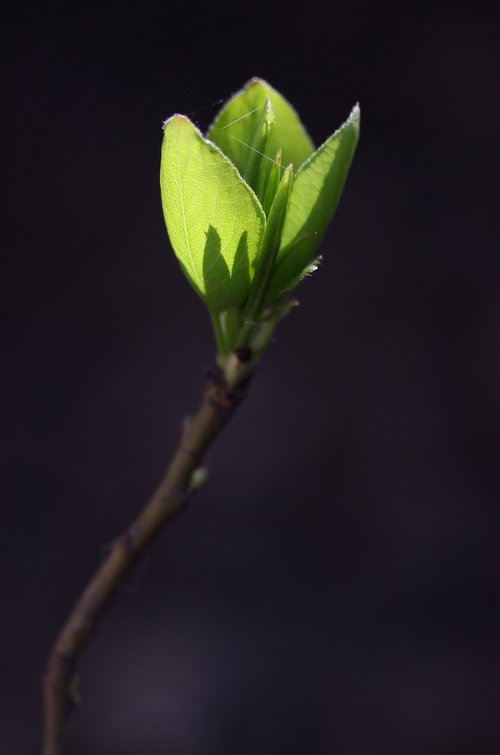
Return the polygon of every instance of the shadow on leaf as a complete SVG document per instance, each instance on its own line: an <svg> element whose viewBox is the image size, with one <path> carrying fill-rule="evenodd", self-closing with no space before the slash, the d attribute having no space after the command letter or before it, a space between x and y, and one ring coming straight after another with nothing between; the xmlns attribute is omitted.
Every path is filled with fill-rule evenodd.
<svg viewBox="0 0 500 755"><path fill-rule="evenodd" d="M221 239L216 229L211 224L206 234L206 241L203 256L203 275L206 299L210 308L216 311L222 311L243 304L248 294L250 283L250 275L247 235L246 230L241 234L234 258L232 272L230 272L228 265L221 252Z"/></svg>

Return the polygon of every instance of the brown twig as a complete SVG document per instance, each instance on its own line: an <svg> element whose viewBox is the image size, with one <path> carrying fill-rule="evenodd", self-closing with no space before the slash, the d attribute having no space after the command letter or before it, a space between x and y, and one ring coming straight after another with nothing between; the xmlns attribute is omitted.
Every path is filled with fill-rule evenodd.
<svg viewBox="0 0 500 755"><path fill-rule="evenodd" d="M108 607L124 577L165 523L181 510L195 490L192 484L192 476L213 440L228 420L244 394L244 388L229 390L221 374L217 369L209 378L201 405L196 413L185 422L179 445L164 477L149 502L132 525L114 543L103 562L80 597L63 626L50 653L43 683L44 699L44 727L42 755L62 755L66 751L70 716L77 702L75 691L76 664L104 611Z"/></svg>

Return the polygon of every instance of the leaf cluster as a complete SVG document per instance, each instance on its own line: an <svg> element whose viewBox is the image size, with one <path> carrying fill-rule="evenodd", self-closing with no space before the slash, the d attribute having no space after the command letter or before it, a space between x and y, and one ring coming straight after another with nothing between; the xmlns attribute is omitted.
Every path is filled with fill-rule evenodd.
<svg viewBox="0 0 500 755"><path fill-rule="evenodd" d="M316 150L294 109L279 93L263 80L255 78L225 104L204 136L186 116L175 114L164 125L160 178L163 211L171 244L187 278L209 309L217 341L220 362L224 362L236 351L257 354L264 348L278 321L289 309L290 294L314 263L318 247L337 207L359 137L359 107L355 107L344 124Z"/></svg>

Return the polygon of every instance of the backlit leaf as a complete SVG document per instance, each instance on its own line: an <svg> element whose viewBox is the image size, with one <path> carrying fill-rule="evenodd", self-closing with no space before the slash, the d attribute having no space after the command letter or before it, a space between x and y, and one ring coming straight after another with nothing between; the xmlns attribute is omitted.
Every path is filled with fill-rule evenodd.
<svg viewBox="0 0 500 755"><path fill-rule="evenodd" d="M278 254L293 181L293 167L291 163L286 169L276 192L268 218L257 262L255 275L245 313L250 320L257 318L263 303L267 300L267 292L273 269Z"/></svg>
<svg viewBox="0 0 500 755"><path fill-rule="evenodd" d="M270 289L276 295L294 287L307 267L311 262L337 207L358 141L360 112L357 105L347 120L302 166L297 174L292 188L287 215L283 231L281 247Z"/></svg>
<svg viewBox="0 0 500 755"><path fill-rule="evenodd" d="M260 159L273 159L280 148L282 152L282 162L285 166L292 162L295 170L314 152L314 146L294 109L283 97L266 82L255 77L239 92L233 96L218 114L208 133L208 138L217 144L229 157L243 175L251 152L256 148L254 143L259 132L262 113L269 98L276 117L272 132L264 150L265 156Z"/></svg>
<svg viewBox="0 0 500 755"><path fill-rule="evenodd" d="M195 289L213 311L222 311L242 304L248 293L265 223L265 215L254 193L242 179L233 165L215 145L205 139L188 118L176 114L165 123L160 174L163 211L171 244L186 275Z"/></svg>

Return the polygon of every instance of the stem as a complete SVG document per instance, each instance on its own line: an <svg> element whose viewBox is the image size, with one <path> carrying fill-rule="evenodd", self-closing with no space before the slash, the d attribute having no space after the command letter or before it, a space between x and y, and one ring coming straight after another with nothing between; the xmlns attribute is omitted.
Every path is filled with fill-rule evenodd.
<svg viewBox="0 0 500 755"><path fill-rule="evenodd" d="M218 354L225 356L228 350L224 333L220 319L220 314L211 310L209 310L211 320L215 337L217 348Z"/></svg>
<svg viewBox="0 0 500 755"><path fill-rule="evenodd" d="M180 512L195 491L195 486L191 484L193 472L197 469L207 449L232 415L237 405L244 397L245 387L241 386L236 390L230 390L221 374L219 370L209 378L200 407L192 417L185 420L180 442L166 473L152 497L135 521L114 543L106 558L89 583L66 620L51 650L43 683L44 699L44 733L42 755L62 755L66 751L70 716L77 702L75 692L76 664L87 643L91 638L102 615L113 599L123 578L167 521Z"/></svg>

